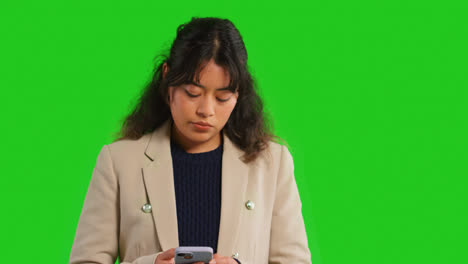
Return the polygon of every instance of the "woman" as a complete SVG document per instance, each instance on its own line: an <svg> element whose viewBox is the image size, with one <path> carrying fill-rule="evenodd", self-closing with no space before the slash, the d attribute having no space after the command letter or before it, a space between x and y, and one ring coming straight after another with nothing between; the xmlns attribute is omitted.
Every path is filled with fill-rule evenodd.
<svg viewBox="0 0 468 264"><path fill-rule="evenodd" d="M179 26L169 54L157 66L154 75L133 112L126 118L121 132L122 136L112 143L102 147L87 192L71 252L70 263L113 263L119 258L120 263L159 264L174 262L174 248L181 246L211 246L215 254L210 263L248 264L259 263L310 263L310 254L301 209L301 203L294 177L294 164L288 148L273 141L278 138L271 133L263 114L262 103L254 88L254 82L247 68L247 54L241 35L229 20L216 18L192 18L191 22Z"/></svg>

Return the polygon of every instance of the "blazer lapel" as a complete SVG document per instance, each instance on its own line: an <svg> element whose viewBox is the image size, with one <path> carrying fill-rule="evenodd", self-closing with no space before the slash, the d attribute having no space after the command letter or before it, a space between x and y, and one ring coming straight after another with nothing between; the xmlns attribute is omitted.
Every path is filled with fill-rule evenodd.
<svg viewBox="0 0 468 264"><path fill-rule="evenodd" d="M148 194L149 201L152 206L152 214L156 227L157 234L161 247L163 251L173 248L178 247L179 243L178 238L177 216L173 175L172 160L170 146L170 136L171 120L168 120L160 127L153 132L145 151L146 156L152 161L142 168L145 186Z"/></svg>
<svg viewBox="0 0 468 264"><path fill-rule="evenodd" d="M223 133L224 144L223 146L222 169L222 176L221 207L220 226L218 238L217 253L221 255L231 257L240 232L240 221L243 210L245 194L247 188L248 178L248 167L240 158L243 153L240 149L235 146L231 140Z"/></svg>
<svg viewBox="0 0 468 264"><path fill-rule="evenodd" d="M159 128L153 132L144 154L151 160L147 165L142 168L145 185L152 208L152 214L156 227L157 235L163 251L179 246L178 236L177 215L173 174L172 160L170 146L170 138L172 121L170 118ZM221 206L220 227L218 237L217 254L231 257L234 246L238 238L241 215L243 211L245 192L247 187L248 175L248 167L240 158L243 153L223 132L223 139L222 175Z"/></svg>

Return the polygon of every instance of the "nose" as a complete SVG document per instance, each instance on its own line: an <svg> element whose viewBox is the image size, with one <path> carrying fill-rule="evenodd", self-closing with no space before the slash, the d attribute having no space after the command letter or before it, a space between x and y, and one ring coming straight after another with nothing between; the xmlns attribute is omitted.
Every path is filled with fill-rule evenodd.
<svg viewBox="0 0 468 264"><path fill-rule="evenodd" d="M209 117L214 115L214 104L213 99L212 99L209 97L203 97L201 101L200 99L200 103L198 106L197 110L197 114L203 117Z"/></svg>

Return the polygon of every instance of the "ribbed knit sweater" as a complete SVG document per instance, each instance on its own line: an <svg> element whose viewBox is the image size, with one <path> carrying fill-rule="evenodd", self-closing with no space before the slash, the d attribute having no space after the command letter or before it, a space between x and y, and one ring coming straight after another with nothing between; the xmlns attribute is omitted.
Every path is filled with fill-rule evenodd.
<svg viewBox="0 0 468 264"><path fill-rule="evenodd" d="M222 162L223 142L215 149L211 151L200 153L188 153L177 143L171 137L171 150L173 165L174 181L176 200L179 246L209 246L213 248L213 253L217 252L218 237L220 221L221 199L221 170Z"/></svg>

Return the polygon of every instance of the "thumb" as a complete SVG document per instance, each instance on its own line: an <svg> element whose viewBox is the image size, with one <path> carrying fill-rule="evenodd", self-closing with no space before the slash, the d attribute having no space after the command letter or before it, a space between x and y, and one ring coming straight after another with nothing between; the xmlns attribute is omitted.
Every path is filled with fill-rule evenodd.
<svg viewBox="0 0 468 264"><path fill-rule="evenodd" d="M158 256L159 257L163 260L169 260L173 258L174 258L175 254L175 248L171 248L171 249L165 251Z"/></svg>

